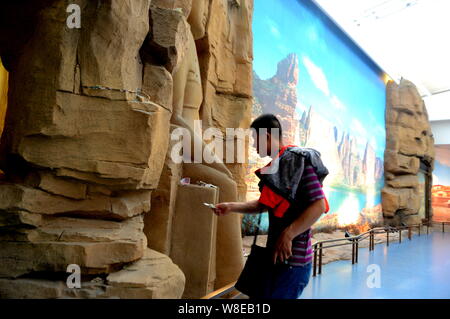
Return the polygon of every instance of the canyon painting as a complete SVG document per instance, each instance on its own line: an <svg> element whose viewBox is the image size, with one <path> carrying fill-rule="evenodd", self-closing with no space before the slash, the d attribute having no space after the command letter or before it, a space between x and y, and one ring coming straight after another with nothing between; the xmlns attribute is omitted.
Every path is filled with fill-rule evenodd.
<svg viewBox="0 0 450 319"><path fill-rule="evenodd" d="M255 1L254 24L254 59L253 90L254 96L253 117L266 113L273 113L280 119L285 143L316 149L320 152L324 163L330 171L323 185L330 207L329 213L323 215L314 227L319 230L356 226L361 230L378 224L382 221L381 198L380 193L384 183L383 157L386 143L385 122L385 74L341 31L316 7L308 1L284 0ZM247 179L248 190L247 200L258 199L259 192L254 171L268 162L268 158L260 159L255 150L251 148ZM245 217L243 225L245 233L253 231L255 223L254 217ZM262 229L267 229L268 222L267 217L263 219Z"/></svg>
<svg viewBox="0 0 450 319"><path fill-rule="evenodd" d="M439 222L450 222L450 145L435 145L436 152L435 167L433 174L432 201L433 213L433 220Z"/></svg>

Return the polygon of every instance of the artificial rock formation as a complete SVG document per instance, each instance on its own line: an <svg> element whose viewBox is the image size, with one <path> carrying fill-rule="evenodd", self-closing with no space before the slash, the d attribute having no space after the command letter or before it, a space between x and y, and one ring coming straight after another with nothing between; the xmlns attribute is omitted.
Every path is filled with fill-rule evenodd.
<svg viewBox="0 0 450 319"><path fill-rule="evenodd" d="M189 130L192 139L189 144L206 146L200 137L202 130L215 126L225 133L226 128L246 128L250 125L251 106L252 37L251 33L252 1L241 1L239 6L230 1L221 0L205 1L207 0L193 1L190 7L186 1L156 1L152 3L153 35L147 39L147 45L159 52L159 62L171 71L173 76L173 110L171 131L180 127ZM178 228L177 221L184 220L183 227L195 227L196 221L191 221L188 225L186 218L177 218L181 198L187 198L178 184L180 177L190 177L191 183L204 182L217 186L219 190L219 201L233 201L245 198L246 189L244 179L245 163L231 163L226 165L218 163L191 163L177 164L173 162L170 156L166 157L160 184L152 197L152 204L156 213L147 215L146 222L149 241L158 251L168 254L176 260L180 260L175 250L189 249L189 241L180 244L178 237L169 235L173 230ZM216 256L215 263L197 268L204 269L203 288L223 287L236 279L243 265L240 219L238 215L231 215L217 220L217 231L201 232L199 240L210 242L213 237L217 239L213 254L207 249L201 254L197 254L197 260L204 260L206 256ZM165 23L170 20L171 27L169 32L160 33L158 24ZM192 297L195 295L188 279L186 296ZM183 262L182 269L189 273L191 265ZM154 223L162 226L152 234L151 228ZM196 120L202 120L202 129L194 124ZM173 67L175 61L181 61L177 67ZM170 154L173 145L168 146ZM198 209L199 214L204 209Z"/></svg>
<svg viewBox="0 0 450 319"><path fill-rule="evenodd" d="M204 93L204 99L201 110L204 129L212 126L217 127L224 133L226 128L248 128L251 122L252 100L252 79L253 41L252 34L253 0L227 0L214 0L209 2L209 19L205 29L205 37L197 41ZM227 165L237 183L239 200L245 200L246 188L245 182L246 164L234 162Z"/></svg>
<svg viewBox="0 0 450 319"><path fill-rule="evenodd" d="M434 158L434 140L431 130L425 105L414 84L402 78L399 84L391 81L387 84L386 124L387 140L385 154L385 186L382 191L382 203L385 221L396 224L401 222L410 223L420 223L422 218L418 215L422 199L419 194L419 171L421 161L433 168Z"/></svg>
<svg viewBox="0 0 450 319"><path fill-rule="evenodd" d="M149 0L133 1L102 1L97 4L89 1L75 1L82 9L83 25L82 29L69 29L66 24L66 3L61 1L44 1L39 4L10 4L5 12L14 12L24 21L11 21L12 28L1 28L0 35L2 39L0 53L10 74L7 115L1 142L1 168L6 174L0 186L0 260L0 296L5 297L21 296L35 298L60 297L76 297L77 293L67 288L59 289L69 264L79 265L83 277L82 290L90 291L89 297L126 297L128 289L135 288L136 283L121 278L124 267L134 267L140 274L140 289L156 292L151 296L176 298L182 295L185 278L180 269L167 257L163 259L147 248L147 239L144 233L144 214L149 213L151 192L157 186L163 165L162 161L168 148L170 111L159 104L164 92L157 92L161 98L153 100L141 95L143 67L139 52L149 31ZM27 32L21 25L28 26L27 21L34 21L33 32ZM97 290L91 284L92 278L104 288ZM35 294L27 293L20 288L33 287ZM162 268L171 275L165 277L157 273ZM159 289L161 285L173 285L174 289ZM135 293L134 296L149 297L149 293ZM44 288L43 293L35 293L38 287ZM2 17L4 23L9 17Z"/></svg>
<svg viewBox="0 0 450 319"><path fill-rule="evenodd" d="M179 126L173 115L190 118L174 107L196 105L198 117L208 125L224 129L228 127L247 127L250 121L252 52L251 39L252 1L200 0L103 0L99 1L73 0L82 10L82 28L70 30L66 24L68 2L47 0L3 5L0 20L0 56L9 74L8 107L0 147L0 168L6 173L0 184L0 297L53 298L180 298L193 277L203 279L206 290L190 293L188 297L197 297L235 279L242 265L240 229L238 219L217 225L213 215L201 225L209 225L203 236L209 240L209 250L196 262L210 262L186 281L184 266L195 272L195 258L180 259L180 244L194 239L175 237L171 230L181 226L175 220L189 220L184 214L182 199L189 195L179 185L180 179L186 176L219 186L219 196L210 197L212 201L245 196L244 164L231 164L221 172L215 166L206 169L172 162L170 133ZM71 263L80 266L82 277L81 289L71 289L66 286L67 268ZM180 86L177 75L189 61L187 82ZM181 98L177 94L182 86L188 94L194 86L199 93ZM210 188L197 186L198 198L206 198ZM227 255L235 256L233 264L225 262ZM194 229L185 236L198 236ZM178 258L180 268L169 257ZM216 260L216 246L221 248ZM212 213L204 208L199 213ZM188 213L197 213L193 206ZM225 196L226 190L235 195Z"/></svg>

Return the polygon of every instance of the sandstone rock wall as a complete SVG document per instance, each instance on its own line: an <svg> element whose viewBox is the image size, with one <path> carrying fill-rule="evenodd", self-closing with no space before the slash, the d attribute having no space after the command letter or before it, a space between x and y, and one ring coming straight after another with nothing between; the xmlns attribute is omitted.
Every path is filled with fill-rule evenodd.
<svg viewBox="0 0 450 319"><path fill-rule="evenodd" d="M173 99L173 75L187 53L187 40L191 32L195 37L203 84L202 118L208 125L224 129L228 127L247 127L250 121L252 52L251 33L252 1L199 0L206 10L191 12L192 0L75 0L69 2L80 5L82 16L82 29L69 29L66 25L68 1L46 1L6 3L0 15L0 56L10 74L6 120L0 146L0 168L7 174L0 184L0 297L56 298L61 297L180 298L184 290L185 276L169 257L171 233L171 210L175 210L175 198L166 194L176 193L181 171L166 161L169 148ZM82 289L69 289L65 284L68 264L79 264L83 276ZM245 197L244 164L229 164L234 178L238 182L241 198ZM153 232L167 238L157 243L148 239ZM158 220L146 219L159 211ZM192 17L202 11L201 17ZM165 196L167 201L157 201ZM160 250L164 255L149 248Z"/></svg>
<svg viewBox="0 0 450 319"><path fill-rule="evenodd" d="M224 134L226 128L248 128L251 122L252 102L253 39L252 34L253 0L210 0L198 0L209 4L208 16L206 20L204 37L197 37L197 45L204 89L204 99L201 110L204 129L212 126L220 128ZM242 163L227 164L237 183L239 200L245 200L246 193L245 174L246 165Z"/></svg>
<svg viewBox="0 0 450 319"><path fill-rule="evenodd" d="M251 26L253 7L253 1L201 0L193 2L192 1L153 1L151 8L151 31L145 45L158 54L149 60L164 66L174 76L178 70L175 65L184 59L192 59L191 81L201 82L201 93L188 92L174 97L173 104L195 104L201 95L201 102L198 119L202 120L203 130L217 126L225 136L227 128L248 128L251 120L252 92L252 33ZM189 241L179 242L181 238L172 234L173 228L178 229L177 220L189 220L180 215L178 207L185 196L179 186L180 177L191 177L191 181L210 179L215 173L204 167L197 171L197 165L185 166L174 163L170 156L166 156L163 170L159 185L152 195L152 206L154 211L145 218L145 231L149 240L149 246L180 261L183 270L190 273L193 265L209 256L215 256L217 252L205 249L203 255L179 256L179 252L188 248ZM235 280L243 261L238 260L234 266L226 265L222 259L235 260L227 250L231 249L241 255L241 241L238 233L230 231L229 224L222 223L223 219L219 219L217 228L217 232L206 229L198 234L198 241L210 242L213 237L217 237L218 254L216 262L208 266L203 264L196 267L203 270L204 281L196 280L194 275L188 280L184 297L193 297L197 293L206 289L219 288ZM246 193L245 176L245 163L226 163L237 185L238 198L229 198L228 200L245 200ZM195 40L196 57L189 55L189 47L190 36ZM222 177L207 181L215 185L223 184ZM199 223L193 220L189 224L184 223L182 227L196 227ZM192 92L196 87L194 83L189 86L189 79L186 85ZM207 196L208 191L204 190L202 195L200 189L197 197ZM196 212L200 214L204 211L204 207L197 207ZM239 141L235 138L235 145L241 142L246 146L248 141ZM240 233L240 225L233 228ZM164 25L169 22L170 26L169 30ZM171 131L178 127L172 124ZM184 203L185 208L193 203ZM198 69L200 79L196 79ZM153 229L153 225L158 225L157 229ZM145 66L144 75L148 73ZM186 99L179 102L180 97ZM217 273L217 277L214 283L214 277Z"/></svg>
<svg viewBox="0 0 450 319"><path fill-rule="evenodd" d="M387 140L385 155L385 186L382 191L382 203L385 220L389 223L397 224L401 222L410 223L420 223L422 218L419 214L421 203L424 199L419 190L419 170L421 161L433 168L435 155L434 148L434 141L425 105L414 84L402 78L401 83L389 82L387 88L386 122ZM424 191L431 194L429 189Z"/></svg>
<svg viewBox="0 0 450 319"><path fill-rule="evenodd" d="M150 198L152 190L156 188L163 167L162 162L168 147L170 110L148 98L141 96L143 67L139 51L149 31L149 0L117 1L81 1L75 1L81 8L83 25L81 29L69 29L66 25L66 1L43 1L38 4L23 3L7 5L0 35L2 39L0 53L10 74L8 106L5 127L1 141L1 168L6 175L0 186L0 265L0 296L5 297L19 296L34 298L59 297L75 297L78 293L59 287L65 283L54 279L63 277L69 264L75 264L82 268L83 282L89 297L124 297L131 289L136 297L180 297L184 287L184 275L168 257L162 258L147 248L147 239L143 231L143 216L150 211ZM130 264L142 275L132 281L127 280L121 269ZM40 293L35 290L27 292L20 287L46 288ZM93 289L93 279L103 287ZM161 284L172 285L173 289L162 288ZM28 20L34 22L31 30ZM165 270L157 275L160 268Z"/></svg>

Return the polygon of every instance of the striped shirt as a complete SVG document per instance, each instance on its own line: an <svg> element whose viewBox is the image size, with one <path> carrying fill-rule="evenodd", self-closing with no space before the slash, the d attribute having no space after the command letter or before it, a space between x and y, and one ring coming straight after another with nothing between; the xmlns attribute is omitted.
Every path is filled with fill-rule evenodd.
<svg viewBox="0 0 450 319"><path fill-rule="evenodd" d="M274 205L270 205L265 196L260 196L260 202L269 207L269 232L267 246L269 247L273 247L284 229L297 218L302 211L299 207L289 207L286 212L281 218L274 213ZM311 165L306 165L299 186L301 194L305 202L300 204L299 206L305 208L315 201L326 198L325 197L322 186L314 169ZM292 254L287 263L292 266L303 266L312 262L313 254L311 239L312 236L311 229L308 230L294 238L292 242ZM283 204L278 203L275 205L280 206Z"/></svg>
<svg viewBox="0 0 450 319"><path fill-rule="evenodd" d="M293 266L303 266L312 262L313 257L312 240L312 234L311 229L308 229L307 231L294 238L292 245L292 251L293 255L289 258L288 263ZM301 180L301 186L305 186L302 190L307 193L305 194L305 198L308 198L309 204L326 197L325 196L322 187L313 167L311 165L307 165Z"/></svg>

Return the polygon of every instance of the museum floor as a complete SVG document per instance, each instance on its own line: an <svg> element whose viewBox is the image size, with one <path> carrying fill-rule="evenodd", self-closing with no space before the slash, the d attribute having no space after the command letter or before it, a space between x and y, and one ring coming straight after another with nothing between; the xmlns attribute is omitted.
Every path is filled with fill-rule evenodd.
<svg viewBox="0 0 450 319"><path fill-rule="evenodd" d="M375 250L371 252L366 248L359 250L359 263L354 265L347 260L333 262L324 266L320 276L312 277L310 282L300 299L369 299L374 298L393 299L397 298L406 299L450 298L450 233L444 233L436 231L428 235L414 236L411 241L405 239L401 244L397 242L391 243L389 247L385 245L376 245ZM380 268L381 281L380 288L369 288L367 283L369 276L374 275L372 271L368 272L368 265L377 264Z"/></svg>

